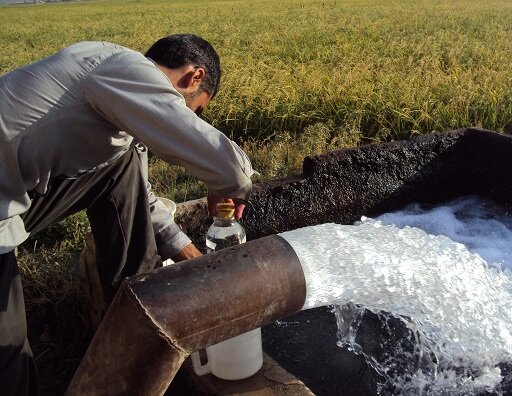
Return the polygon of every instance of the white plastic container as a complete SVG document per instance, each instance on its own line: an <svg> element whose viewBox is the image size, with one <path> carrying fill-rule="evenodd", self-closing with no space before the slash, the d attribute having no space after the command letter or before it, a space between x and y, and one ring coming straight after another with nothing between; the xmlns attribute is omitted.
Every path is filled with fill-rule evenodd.
<svg viewBox="0 0 512 396"><path fill-rule="evenodd" d="M205 365L201 365L199 353L195 352L191 355L194 371L199 376L211 373L217 377L226 380L238 380L247 378L255 374L262 367L263 361L263 356L261 336L261 329L257 328L248 332L206 348L207 361Z"/></svg>
<svg viewBox="0 0 512 396"><path fill-rule="evenodd" d="M194 370L197 375L203 375L211 373L217 377L227 380L238 380L253 376L263 365L263 356L261 334L262 329L258 328L206 348L207 362L202 366L199 353L195 351L191 356ZM217 214L212 225L208 231L206 237L207 251L211 252L242 243L246 240L245 230L234 217L235 205L231 202L217 204Z"/></svg>

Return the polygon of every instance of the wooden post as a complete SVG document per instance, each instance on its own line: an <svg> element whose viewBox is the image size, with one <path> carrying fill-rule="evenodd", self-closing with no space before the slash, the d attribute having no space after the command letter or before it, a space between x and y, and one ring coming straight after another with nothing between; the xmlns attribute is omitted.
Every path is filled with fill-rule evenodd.
<svg viewBox="0 0 512 396"><path fill-rule="evenodd" d="M88 308L89 320L95 332L98 327L106 311L106 305L99 277L96 261L94 241L90 232L86 236L85 246L81 253L80 260L80 272L85 282L83 286L84 288Z"/></svg>

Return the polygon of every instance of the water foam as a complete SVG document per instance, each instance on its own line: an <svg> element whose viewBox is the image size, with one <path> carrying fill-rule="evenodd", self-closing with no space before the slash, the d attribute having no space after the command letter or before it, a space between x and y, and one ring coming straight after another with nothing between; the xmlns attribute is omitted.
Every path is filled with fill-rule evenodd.
<svg viewBox="0 0 512 396"><path fill-rule="evenodd" d="M476 196L466 196L438 206L413 204L399 211L385 214L375 218L385 224L394 224L401 228L405 226L417 227L430 234L437 235L445 235L454 241L462 243L471 251L478 254L489 263L499 263L512 270L512 214L505 208L495 202L482 199Z"/></svg>
<svg viewBox="0 0 512 396"><path fill-rule="evenodd" d="M340 327L341 341L357 352L363 349L356 341L357 324L364 309L383 315L384 320L399 319L408 330L415 343L415 353L428 361L401 377L394 372L390 378L390 367L396 365L391 356L380 362L368 355L367 360L394 385L395 392L413 394L425 392L429 393L470 394L482 389L492 389L501 379L498 363L512 361L512 276L509 270L487 262L480 257L490 253L485 244L490 240L483 236L485 249L481 249L476 230L482 230L480 220L494 221L484 209L479 216L461 215L460 207L467 206L467 201L458 201L450 208L433 208L434 216L427 215L418 207L408 208L404 215L391 214L381 220L364 219L355 226L327 224L292 231L281 234L291 245L299 257L306 277L307 293L304 309L331 304L338 306L338 320ZM463 225L445 219L452 218L458 221L479 218L474 228L469 227L468 239L479 254L472 253L463 244L455 242L443 235L431 235L420 229L407 226L400 228L394 225L385 225L383 221L397 222L405 216L423 216L431 223L442 224L451 236L465 234ZM508 258L499 257L493 252L490 261L509 265ZM494 235L490 242L500 240ZM495 231L500 227L490 226Z"/></svg>

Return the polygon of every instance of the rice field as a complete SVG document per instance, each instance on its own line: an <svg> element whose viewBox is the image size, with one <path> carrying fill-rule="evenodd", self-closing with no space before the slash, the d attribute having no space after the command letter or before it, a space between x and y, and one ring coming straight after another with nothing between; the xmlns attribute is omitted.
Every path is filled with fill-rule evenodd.
<svg viewBox="0 0 512 396"><path fill-rule="evenodd" d="M0 33L0 74L38 59L74 42L84 40L107 40L144 52L158 37L177 32L193 32L209 40L217 49L222 59L224 72L220 94L210 107L205 117L234 139L262 139L284 131L298 134L310 124L331 122L332 134L357 134L363 143L404 138L411 135L468 126L478 126L498 131L510 131L512 127L512 3L507 0L488 0L477 2L466 0L405 0L399 1L343 0L257 0L227 1L185 0L169 1L147 0L136 1L118 0L1 7L3 26Z"/></svg>

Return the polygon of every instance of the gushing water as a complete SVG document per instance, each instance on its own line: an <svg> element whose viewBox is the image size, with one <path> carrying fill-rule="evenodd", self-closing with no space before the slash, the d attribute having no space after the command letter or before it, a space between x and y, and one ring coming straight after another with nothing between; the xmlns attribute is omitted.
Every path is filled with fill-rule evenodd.
<svg viewBox="0 0 512 396"><path fill-rule="evenodd" d="M442 205L430 207L417 204L412 204L400 211L381 215L376 219L385 224L394 224L401 228L408 226L419 228L430 234L437 235L445 235L454 241L462 243L472 252L478 254L489 263L498 263L512 269L512 214L494 202L471 196L457 199Z"/></svg>
<svg viewBox="0 0 512 396"><path fill-rule="evenodd" d="M491 255L498 264L486 262L480 255L470 252L465 246L442 235L431 235L418 228L385 225L381 220L364 219L353 226L326 224L288 232L281 234L292 246L300 259L306 277L307 293L304 309L331 304L336 305L340 342L358 353L364 353L364 347L357 342L357 331L365 309L377 314L387 326L395 327L398 322L407 340L399 345L391 346L383 340L388 351L377 357L365 353L366 359L387 381L388 388L392 383L393 394L434 394L466 395L494 389L502 378L498 364L512 362L512 276L505 260ZM401 216L395 214L394 221Z"/></svg>

